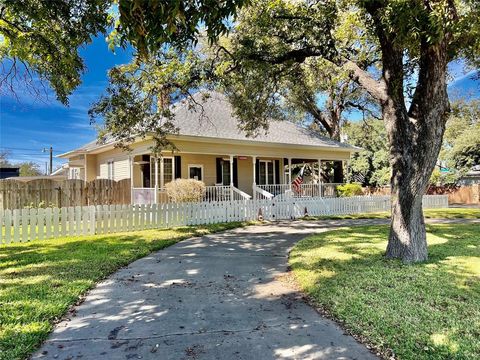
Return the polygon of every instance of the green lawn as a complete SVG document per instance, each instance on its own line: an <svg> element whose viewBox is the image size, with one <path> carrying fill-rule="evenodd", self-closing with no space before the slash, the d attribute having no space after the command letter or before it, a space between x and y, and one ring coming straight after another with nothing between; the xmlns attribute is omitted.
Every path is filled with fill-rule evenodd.
<svg viewBox="0 0 480 360"><path fill-rule="evenodd" d="M444 209L425 209L424 214L425 218L430 219L436 218L439 219L480 219L480 209L476 208L448 208ZM377 212L375 213L349 214L345 215L322 216L313 217L311 216L305 218L311 220L317 219L322 220L350 219L382 219L391 217L389 212Z"/></svg>
<svg viewBox="0 0 480 360"><path fill-rule="evenodd" d="M480 224L444 224L440 225L428 225L429 262L409 266L395 260L387 260L382 256L385 250L388 226L365 226L339 229L312 236L298 243L290 255L290 263L295 279L313 302L339 322L347 329L378 349L387 357L392 352L400 359L480 359Z"/></svg>
<svg viewBox="0 0 480 360"><path fill-rule="evenodd" d="M0 246L0 360L25 359L48 335L52 329L54 322L62 316L72 304L97 282L121 267L156 250L164 248L186 238L241 226L242 223L221 224L158 230L150 230L111 235L99 235L87 237L64 238L4 246Z"/></svg>

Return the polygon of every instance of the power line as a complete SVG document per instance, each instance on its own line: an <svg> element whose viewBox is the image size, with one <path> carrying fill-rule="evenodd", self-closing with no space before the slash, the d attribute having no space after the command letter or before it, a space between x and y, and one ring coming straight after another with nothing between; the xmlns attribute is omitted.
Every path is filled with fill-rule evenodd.
<svg viewBox="0 0 480 360"><path fill-rule="evenodd" d="M30 151L37 151L42 152L43 148L26 148L10 147L0 146L0 149L13 150ZM63 152L67 152L67 150L53 150L53 152L58 152L62 153Z"/></svg>
<svg viewBox="0 0 480 360"><path fill-rule="evenodd" d="M27 156L44 157L49 157L49 154L35 153L13 153L10 155L15 156Z"/></svg>

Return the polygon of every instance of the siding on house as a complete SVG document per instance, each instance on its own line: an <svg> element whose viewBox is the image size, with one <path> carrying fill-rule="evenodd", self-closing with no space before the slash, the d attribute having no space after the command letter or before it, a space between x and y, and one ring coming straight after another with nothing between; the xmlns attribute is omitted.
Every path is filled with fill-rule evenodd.
<svg viewBox="0 0 480 360"><path fill-rule="evenodd" d="M216 181L216 158L221 156L208 155L192 154L179 154L181 157L181 178L189 178L188 165L203 165L203 182L208 186L215 185Z"/></svg>
<svg viewBox="0 0 480 360"><path fill-rule="evenodd" d="M95 155L86 155L86 181L92 181L96 179L98 171L97 170L97 156Z"/></svg>
<svg viewBox="0 0 480 360"><path fill-rule="evenodd" d="M106 151L97 155L96 164L96 168L97 178L108 179L108 162L113 160L113 180L118 181L130 178L130 166L129 157L128 153L124 152L119 149L114 149L112 150Z"/></svg>
<svg viewBox="0 0 480 360"><path fill-rule="evenodd" d="M310 161L325 160L348 160L350 155L349 151L340 151L336 149L316 149L288 145L274 144L244 144L234 143L228 144L222 143L221 139L217 142L204 139L196 141L176 138L172 140L180 151L174 155L181 156L181 178L189 178L188 165L203 165L203 180L207 186L215 185L217 181L216 158L221 157L228 160L231 153L237 158L238 180L238 188L250 194L252 193L253 173L252 156L256 156L258 160L278 160L279 169L277 183L285 183L284 172L284 158L302 159ZM113 160L113 179L117 181L130 178L130 156L135 156L138 160L142 154L149 154L152 144L152 140L144 140L133 144L131 153L115 148L106 149L96 154L87 154L87 173L88 179L103 178L108 180L108 162ZM143 187L141 165L133 164L133 187ZM71 161L79 162L80 156L70 158ZM163 156L170 157L175 156L170 152L165 152Z"/></svg>

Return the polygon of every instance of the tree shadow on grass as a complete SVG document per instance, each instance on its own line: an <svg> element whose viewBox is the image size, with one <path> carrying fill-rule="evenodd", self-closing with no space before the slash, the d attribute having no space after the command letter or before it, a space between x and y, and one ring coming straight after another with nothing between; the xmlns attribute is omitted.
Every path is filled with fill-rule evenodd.
<svg viewBox="0 0 480 360"><path fill-rule="evenodd" d="M199 226L189 226L172 229L164 229L118 234L110 234L82 237L71 237L4 246L0 247L0 360L4 356L9 359L25 357L38 344L46 338L55 320L62 316L69 307L78 300L79 296L91 288L99 281L123 266L154 251L162 249L186 238L241 226L239 223Z"/></svg>
<svg viewBox="0 0 480 360"><path fill-rule="evenodd" d="M480 356L480 342L477 317L480 300L480 225L428 225L429 261L419 264L407 265L395 260L388 260L383 257L388 231L388 226L359 227L348 229L342 229L312 236L300 242L291 253L290 263L299 282L313 300L355 332L370 339L374 343L385 349L390 347L401 358L441 359L446 358L475 358Z"/></svg>

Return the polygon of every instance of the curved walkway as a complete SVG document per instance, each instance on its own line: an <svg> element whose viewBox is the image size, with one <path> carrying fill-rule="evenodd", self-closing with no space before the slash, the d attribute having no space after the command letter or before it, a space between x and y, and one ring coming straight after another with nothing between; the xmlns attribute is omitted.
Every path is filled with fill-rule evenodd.
<svg viewBox="0 0 480 360"><path fill-rule="evenodd" d="M251 226L230 231L187 240L134 262L98 285L67 319L58 324L40 350L33 355L34 359L269 359L375 359L366 348L347 335L333 322L322 317L302 300L301 295L278 278L287 271L288 251L300 239L313 232L327 231L330 227L385 223L386 219L308 222L300 221L275 223L271 225Z"/></svg>

